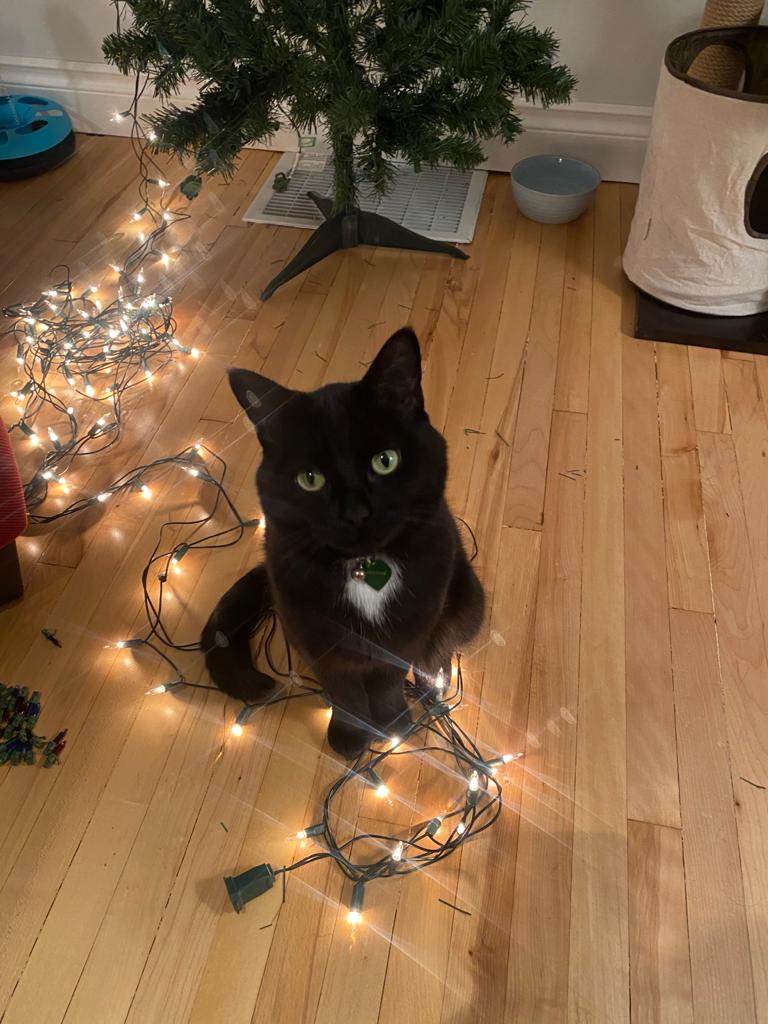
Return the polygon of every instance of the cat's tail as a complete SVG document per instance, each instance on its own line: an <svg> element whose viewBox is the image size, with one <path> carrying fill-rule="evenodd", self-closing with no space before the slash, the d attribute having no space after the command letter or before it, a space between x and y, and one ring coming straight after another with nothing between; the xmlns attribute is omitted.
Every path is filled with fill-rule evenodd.
<svg viewBox="0 0 768 1024"><path fill-rule="evenodd" d="M275 689L275 679L253 667L249 639L269 612L272 604L270 587L265 567L260 565L250 571L236 582L221 598L211 614L201 634L201 648L204 652L207 669L214 684L224 692L249 704L264 702Z"/></svg>

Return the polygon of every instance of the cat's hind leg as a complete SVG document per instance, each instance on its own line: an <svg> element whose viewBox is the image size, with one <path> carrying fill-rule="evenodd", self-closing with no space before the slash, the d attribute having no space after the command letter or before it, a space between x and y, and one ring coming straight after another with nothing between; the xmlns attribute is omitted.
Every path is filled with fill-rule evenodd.
<svg viewBox="0 0 768 1024"><path fill-rule="evenodd" d="M222 691L247 703L265 702L275 689L275 679L253 667L249 638L272 606L271 593L265 567L261 565L251 570L234 584L221 598L211 614L201 634L201 647L211 679Z"/></svg>

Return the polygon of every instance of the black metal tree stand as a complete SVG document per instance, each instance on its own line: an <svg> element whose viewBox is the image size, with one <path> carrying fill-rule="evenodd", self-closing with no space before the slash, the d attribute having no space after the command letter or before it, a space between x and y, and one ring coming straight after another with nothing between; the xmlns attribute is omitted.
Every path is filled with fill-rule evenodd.
<svg viewBox="0 0 768 1024"><path fill-rule="evenodd" d="M332 213L332 199L311 191L307 193L325 218L299 252L269 283L261 293L261 299L266 300L282 285L339 249L346 249L361 245L396 248L439 253L466 260L469 256L457 247L448 243L427 238L400 225L386 217L354 207L336 214Z"/></svg>

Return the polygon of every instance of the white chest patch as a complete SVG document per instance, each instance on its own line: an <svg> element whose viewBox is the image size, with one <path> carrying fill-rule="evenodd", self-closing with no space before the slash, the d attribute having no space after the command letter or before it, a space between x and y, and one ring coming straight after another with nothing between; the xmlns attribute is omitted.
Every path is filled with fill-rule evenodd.
<svg viewBox="0 0 768 1024"><path fill-rule="evenodd" d="M389 557L376 553L373 557L387 563L391 570L390 578L381 590L377 590L363 580L355 579L350 572L358 560L348 563L347 568L348 575L344 588L344 597L358 612L362 617L376 626L386 619L387 608L397 596L402 586L402 572L398 563Z"/></svg>

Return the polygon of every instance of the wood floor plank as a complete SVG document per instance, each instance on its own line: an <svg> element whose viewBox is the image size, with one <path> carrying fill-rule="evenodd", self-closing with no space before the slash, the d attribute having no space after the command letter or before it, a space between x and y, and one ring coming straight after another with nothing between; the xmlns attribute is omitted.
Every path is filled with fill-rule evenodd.
<svg viewBox="0 0 768 1024"><path fill-rule="evenodd" d="M481 275L465 333L456 375L456 385L451 400L451 413L444 430L450 453L447 499L456 514L463 515L466 510L468 487L481 424L506 284L507 270L514 247L516 220L511 190L504 188L495 197L494 214L485 251L482 255L485 264L494 266L493 275Z"/></svg>
<svg viewBox="0 0 768 1024"><path fill-rule="evenodd" d="M669 600L671 607L708 612L713 611L705 526L702 505L689 366L686 347L672 344L656 344L657 357L663 476Z"/></svg>
<svg viewBox="0 0 768 1024"><path fill-rule="evenodd" d="M768 1016L768 919L763 909L768 905L768 853L764 837L768 834L768 807L764 792L754 785L768 785L768 667L755 576L738 471L732 438L726 435L702 434L699 440L702 469L702 484L711 557L717 634L738 831L739 847L744 884L758 1021Z"/></svg>
<svg viewBox="0 0 768 1024"><path fill-rule="evenodd" d="M735 1024L757 1024L741 867L728 759L727 729L722 705L715 626L711 615L672 609L671 630L676 707L682 825L694 1014L695 1024L720 1024L724 1019Z"/></svg>
<svg viewBox="0 0 768 1024"><path fill-rule="evenodd" d="M433 425L442 431L446 425L457 371L469 319L482 274L495 205L500 186L492 180L486 194L469 252L470 257L467 261L451 260L448 280L429 342L423 355L425 359L423 386L425 401Z"/></svg>
<svg viewBox="0 0 768 1024"><path fill-rule="evenodd" d="M515 876L505 1020L544 1024L567 1020L569 941L578 687L586 419L582 414L554 412L539 570L532 670Z"/></svg>
<svg viewBox="0 0 768 1024"><path fill-rule="evenodd" d="M567 230L566 264L554 403L556 410L586 413L588 406L589 358L590 325L592 314L594 243L594 209L589 209L586 214L569 224Z"/></svg>
<svg viewBox="0 0 768 1024"><path fill-rule="evenodd" d="M688 346L688 353L695 427L697 431L722 432L729 433L731 429L730 418L723 372L729 361L722 359L720 350L694 346Z"/></svg>
<svg viewBox="0 0 768 1024"><path fill-rule="evenodd" d="M592 329L587 444L578 715L569 973L569 1021L620 1024L629 1019L626 827L626 755L624 570L622 448L621 301L619 194L617 185L602 189L596 207L595 285Z"/></svg>
<svg viewBox="0 0 768 1024"><path fill-rule="evenodd" d="M547 454L549 443L561 320L565 259L566 227L550 226L543 230L523 380L507 486L505 525L529 529L540 529L543 513Z"/></svg>
<svg viewBox="0 0 768 1024"><path fill-rule="evenodd" d="M463 848L456 904L471 913L471 917L455 913L449 951L448 983L439 1020L444 1024L452 1024L471 1019L483 1024L504 1021L507 961L511 921L521 777L520 766L512 764L503 774L505 808L493 831ZM533 642L540 541L539 532L504 528L502 532L495 596L491 613L489 642L486 654L483 695L478 718L478 741L492 752L516 752L524 748ZM406 985L393 994L381 1024L398 1021L409 990Z"/></svg>
<svg viewBox="0 0 768 1024"><path fill-rule="evenodd" d="M748 558L753 567L760 615L763 625L763 632L768 647L768 474L765 469L768 456L768 412L763 407L757 381L756 366L750 362L727 360L723 369L729 404L732 408L733 438L741 494L743 499L745 525L749 541Z"/></svg>
<svg viewBox="0 0 768 1024"><path fill-rule="evenodd" d="M657 415L656 373L653 346L624 337L623 342L624 506L624 538L626 625L627 763L627 804L629 818L679 827L680 822L670 643L662 478Z"/></svg>
<svg viewBox="0 0 768 1024"><path fill-rule="evenodd" d="M518 217L493 356L470 481L466 518L477 536L478 554L475 566L487 589L492 586L504 513L507 479L518 408L539 253L541 227L524 217Z"/></svg>
<svg viewBox="0 0 768 1024"><path fill-rule="evenodd" d="M632 1024L694 1024L685 894L682 837L677 829L631 820L628 826L628 869L629 891L631 1013Z"/></svg>

